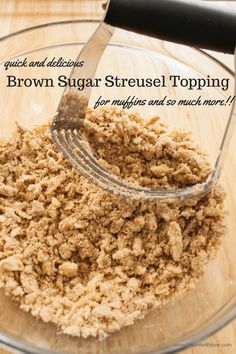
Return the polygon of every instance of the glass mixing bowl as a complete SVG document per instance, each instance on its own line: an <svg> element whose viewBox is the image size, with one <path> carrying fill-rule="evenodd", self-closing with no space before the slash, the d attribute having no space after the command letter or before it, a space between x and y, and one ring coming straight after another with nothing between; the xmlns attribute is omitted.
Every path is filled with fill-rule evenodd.
<svg viewBox="0 0 236 354"><path fill-rule="evenodd" d="M236 223L234 212L236 205L236 187L235 180L236 170L235 149L235 139L231 140L221 177L221 182L227 193L226 207L229 212L227 219L228 229L216 259L209 263L204 276L197 285L195 290L188 292L180 299L174 301L151 313L147 317L101 341L94 339L77 339L58 334L54 325L44 323L21 311L16 304L0 292L0 341L2 345L18 352L31 353L71 353L94 354L121 353L125 354L138 353L168 353L180 350L202 340L221 328L236 316L236 239L235 235ZM50 60L62 57L67 60L76 58L80 49L98 25L97 21L76 21L48 24L24 30L5 37L0 40L0 137L9 137L15 129L15 121L28 128L44 123L54 116L64 88L56 85L59 75L69 75L71 68L52 67L22 68L12 67L5 71L4 63L10 60L23 60L26 56L28 61L43 61L46 56ZM221 87L205 88L201 90L189 90L185 87L174 87L170 85L160 88L109 88L102 86L93 90L90 104L92 106L99 96L109 99L124 99L129 96L144 99L160 100L164 98L173 100L186 99L205 99L226 100L234 95L234 73L208 55L190 48L160 41L120 30L117 30L98 67L97 77L104 78L107 74L125 78L138 77L151 78L178 74L184 78L199 78L216 77L223 80L228 79L228 89L223 91ZM228 102L222 106L195 106L159 105L131 108L140 111L144 118L159 114L167 124L192 131L194 138L209 155L211 161L214 165L233 103ZM45 78L53 78L55 83L54 87L11 87L7 87L7 81L10 74L22 79Z"/></svg>

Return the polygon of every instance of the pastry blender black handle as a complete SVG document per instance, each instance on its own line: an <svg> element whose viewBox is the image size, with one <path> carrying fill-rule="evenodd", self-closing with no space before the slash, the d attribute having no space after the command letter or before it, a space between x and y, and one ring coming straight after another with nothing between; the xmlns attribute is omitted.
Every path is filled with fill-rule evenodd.
<svg viewBox="0 0 236 354"><path fill-rule="evenodd" d="M213 50L226 53L234 53L236 41L236 11L211 3L209 4L199 0L110 0L104 22L110 25L138 33L177 43L188 45L194 47Z"/></svg>

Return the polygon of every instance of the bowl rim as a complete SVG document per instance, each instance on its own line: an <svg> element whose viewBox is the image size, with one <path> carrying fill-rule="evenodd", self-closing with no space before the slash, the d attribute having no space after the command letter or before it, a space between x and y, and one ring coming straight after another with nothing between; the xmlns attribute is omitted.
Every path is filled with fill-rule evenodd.
<svg viewBox="0 0 236 354"><path fill-rule="evenodd" d="M182 342L164 346L154 350L142 352L136 352L136 354L167 354L176 353L196 345L216 333L236 318L236 304L230 306L230 308L216 320L209 325L204 326L192 333L187 334L180 338ZM56 352L32 345L19 339L17 339L0 331L0 344L3 348L10 349L15 353L30 354L39 354L39 349L41 354L61 354L60 352ZM12 37L39 29L48 27L80 23L93 23L100 24L100 19L89 19L54 21L24 28L22 29L0 37L0 43ZM191 48L196 52L200 53L220 66L226 71L233 76L236 75L234 71L221 61L213 56L205 50L195 48ZM234 299L236 295L235 295L230 299Z"/></svg>

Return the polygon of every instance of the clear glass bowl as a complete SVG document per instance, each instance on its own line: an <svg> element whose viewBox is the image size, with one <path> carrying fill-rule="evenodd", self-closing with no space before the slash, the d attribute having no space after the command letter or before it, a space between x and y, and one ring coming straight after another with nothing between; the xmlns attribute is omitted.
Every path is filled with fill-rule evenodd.
<svg viewBox="0 0 236 354"><path fill-rule="evenodd" d="M19 352L30 353L104 353L121 353L125 354L144 353L168 353L180 350L202 340L221 328L236 316L236 239L235 235L236 221L234 214L236 203L236 190L235 177L236 173L235 148L235 139L232 139L221 176L221 181L227 193L227 208L229 212L227 220L228 230L216 259L208 264L205 275L197 285L196 290L186 293L184 297L168 304L160 309L152 312L144 319L110 336L101 342L95 339L76 339L57 334L56 326L38 321L28 314L20 310L16 304L0 292L0 342L5 346ZM64 88L59 86L42 88L28 87L7 87L7 75L13 75L19 78L52 78L57 82L58 75L69 75L71 68L40 67L36 68L10 68L5 71L4 62L15 59L42 60L46 57L53 58L75 59L80 49L98 25L97 21L75 21L48 24L21 31L0 39L0 137L9 137L15 129L15 120L19 121L25 127L30 128L46 122L53 117ZM207 78L207 75L229 80L229 87L226 92L220 88L209 88L199 91L167 86L163 88L126 88L113 89L101 87L92 91L91 106L100 95L107 99L124 98L135 96L144 99L160 99L166 96L170 99L193 99L199 96L206 99L225 99L234 93L234 73L208 55L190 48L160 41L120 30L116 30L115 34L98 68L97 77L103 77L108 74L123 77L154 77L164 75L178 75L191 78ZM192 131L195 139L208 153L213 165L217 157L232 106L227 104L223 106L149 106L132 108L141 112L145 116L160 115L167 124Z"/></svg>

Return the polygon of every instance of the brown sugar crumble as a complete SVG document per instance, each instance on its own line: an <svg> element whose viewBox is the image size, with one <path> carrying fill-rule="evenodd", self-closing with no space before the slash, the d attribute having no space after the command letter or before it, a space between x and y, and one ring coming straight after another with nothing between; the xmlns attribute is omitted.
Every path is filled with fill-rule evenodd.
<svg viewBox="0 0 236 354"><path fill-rule="evenodd" d="M190 133L177 130L170 130L161 122L159 122L159 117L154 117L148 121L143 119L137 114L128 114L123 111L118 111L114 108L101 111L93 110L88 112L88 118L84 130L84 134L88 140L90 145L98 155L102 164L114 174L126 179L133 184L154 189L174 189L181 188L204 182L212 170L204 152L191 141Z"/></svg>
<svg viewBox="0 0 236 354"><path fill-rule="evenodd" d="M82 177L56 149L52 142L49 126L45 125L28 132L19 127L11 140L0 142L0 285L7 295L19 302L21 308L46 322L52 322L65 334L84 337L95 336L101 338L143 317L150 311L192 288L203 272L205 264L214 256L224 232L224 192L219 185L201 200L167 201L136 201L109 194ZM144 187L172 189L203 182L210 173L210 166L205 155L191 140L187 133L169 130L156 118L144 122L139 116L110 108L98 111L89 111L84 129L89 142L97 152L102 163L114 173Z"/></svg>

